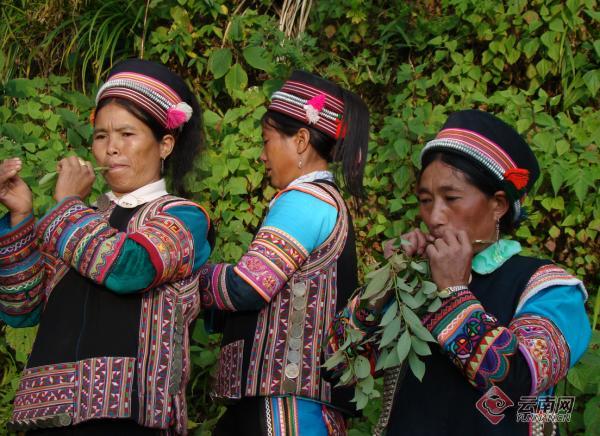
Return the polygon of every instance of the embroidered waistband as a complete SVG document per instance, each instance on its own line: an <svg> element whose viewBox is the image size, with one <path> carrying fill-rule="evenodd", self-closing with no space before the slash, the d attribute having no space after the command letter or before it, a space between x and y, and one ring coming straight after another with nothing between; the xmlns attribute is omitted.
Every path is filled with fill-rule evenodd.
<svg viewBox="0 0 600 436"><path fill-rule="evenodd" d="M15 400L12 418L8 425L11 430L17 431L35 428L60 427L79 423L90 419L111 418L126 418L131 416L131 393L136 358L129 357L97 357L74 362L55 364L29 368L24 371Z"/></svg>

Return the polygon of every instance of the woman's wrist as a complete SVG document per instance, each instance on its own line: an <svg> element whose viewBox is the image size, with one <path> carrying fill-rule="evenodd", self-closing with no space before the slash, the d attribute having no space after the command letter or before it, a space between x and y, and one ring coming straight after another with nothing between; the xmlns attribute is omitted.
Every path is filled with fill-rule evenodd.
<svg viewBox="0 0 600 436"><path fill-rule="evenodd" d="M32 214L31 210L27 212L11 212L10 215L10 222L11 228L13 228L17 226Z"/></svg>

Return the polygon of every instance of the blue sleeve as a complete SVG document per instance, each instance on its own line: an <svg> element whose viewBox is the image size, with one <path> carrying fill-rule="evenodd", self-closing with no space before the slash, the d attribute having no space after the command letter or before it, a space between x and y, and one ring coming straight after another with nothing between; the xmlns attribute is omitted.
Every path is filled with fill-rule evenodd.
<svg viewBox="0 0 600 436"><path fill-rule="evenodd" d="M117 293L123 294L130 293L147 288L153 282L156 272L146 249L135 241L127 238L118 259L113 267L104 284L109 289ZM182 221L194 238L194 259L193 272L197 271L206 261L210 255L211 249L206 238L209 224L204 214L198 208L189 206L179 206L168 209L167 213L174 216Z"/></svg>
<svg viewBox="0 0 600 436"><path fill-rule="evenodd" d="M591 337L591 327L585 309L583 292L576 286L553 286L543 290L527 301L515 316L526 314L533 314L545 317L553 322L563 335L569 347L570 353L570 364L571 368L582 356L588 347Z"/></svg>
<svg viewBox="0 0 600 436"><path fill-rule="evenodd" d="M331 233L337 220L337 211L335 207L311 195L304 192L292 190L281 195L272 206L262 226L275 227L294 237L309 253L323 243Z"/></svg>

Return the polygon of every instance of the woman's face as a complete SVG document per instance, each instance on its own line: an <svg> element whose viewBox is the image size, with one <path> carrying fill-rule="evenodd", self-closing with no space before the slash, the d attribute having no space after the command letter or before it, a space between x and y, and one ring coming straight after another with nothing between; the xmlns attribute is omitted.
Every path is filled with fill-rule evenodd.
<svg viewBox="0 0 600 436"><path fill-rule="evenodd" d="M282 134L272 127L267 124L262 127L263 142L264 146L260 158L264 164L272 186L278 189L282 189L302 174L298 166L298 162L299 156L297 150L297 145L295 136L289 137Z"/></svg>
<svg viewBox="0 0 600 436"><path fill-rule="evenodd" d="M471 241L479 240L496 240L496 222L503 214L502 210L506 207L506 202L502 201L503 195L499 194L489 197L468 181L463 172L441 161L437 160L429 164L422 173L417 190L420 207L420 214L432 235L439 238L443 230L448 229L466 231Z"/></svg>
<svg viewBox="0 0 600 436"><path fill-rule="evenodd" d="M110 167L103 173L107 183L116 196L120 196L134 191L143 186L160 179L161 154L165 155L164 144L157 141L149 127L120 105L114 103L110 103L100 109L96 115L93 137L92 151L99 166Z"/></svg>

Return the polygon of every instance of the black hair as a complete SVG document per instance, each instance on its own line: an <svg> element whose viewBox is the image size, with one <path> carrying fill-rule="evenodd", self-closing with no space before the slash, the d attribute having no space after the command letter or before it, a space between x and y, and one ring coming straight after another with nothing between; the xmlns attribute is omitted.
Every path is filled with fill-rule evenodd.
<svg viewBox="0 0 600 436"><path fill-rule="evenodd" d="M174 194L179 196L188 197L184 180L185 176L193 167L194 161L204 147L204 140L201 111L200 107L195 97L190 94L185 101L192 107L193 113L191 118L179 128L170 130L165 127L145 110L129 100L118 97L112 97L100 100L96 108L96 114L102 108L110 103L114 103L122 107L150 128L156 140L160 142L165 135L170 134L175 138L175 145L172 152L165 160L165 172L169 174Z"/></svg>
<svg viewBox="0 0 600 436"><path fill-rule="evenodd" d="M289 137L294 135L302 128L307 129L310 135L309 143L314 147L318 154L328 162L341 162L340 169L343 179L343 186L354 199L357 208L365 195L363 184L364 170L367 158L370 122L368 108L359 96L342 88L330 81L303 71L295 71L289 79L298 80L315 86L340 99L344 102L344 111L342 119L342 134L336 139L308 124L276 111L268 110L262 118L262 125L272 127L280 133Z"/></svg>
<svg viewBox="0 0 600 436"><path fill-rule="evenodd" d="M489 198L493 197L496 192L501 191L506 192L501 182L495 179L481 164L458 153L447 150L443 151L432 151L425 154L422 158L422 167L417 182L420 183L421 176L427 167L432 163L436 161L440 161L460 171L465 177L468 183L474 186ZM507 194L507 200L509 205L509 209L500 219L500 231L506 234L510 234L517 226L513 219L514 213L514 205Z"/></svg>

